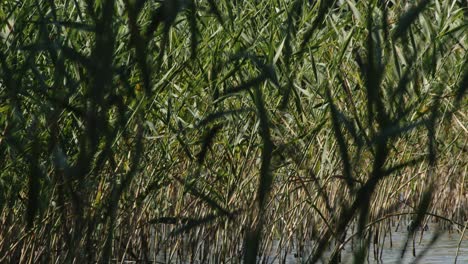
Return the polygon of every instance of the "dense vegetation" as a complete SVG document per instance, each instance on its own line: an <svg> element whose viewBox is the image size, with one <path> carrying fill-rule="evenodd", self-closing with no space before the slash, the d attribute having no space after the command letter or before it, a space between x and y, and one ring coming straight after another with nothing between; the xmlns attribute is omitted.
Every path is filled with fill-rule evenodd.
<svg viewBox="0 0 468 264"><path fill-rule="evenodd" d="M468 222L468 123L466 90L468 86L466 1L450 0L296 1L106 0L13 0L0 3L0 262L85 263L129 260L151 262L157 258L169 261L255 263L270 253L273 240L279 245L273 254L282 259L287 252L297 252L300 261L339 261L342 248L353 243L356 263L365 261L369 244L380 245L394 230L411 219L415 228L431 220L464 233ZM307 243L312 250L300 253Z"/></svg>

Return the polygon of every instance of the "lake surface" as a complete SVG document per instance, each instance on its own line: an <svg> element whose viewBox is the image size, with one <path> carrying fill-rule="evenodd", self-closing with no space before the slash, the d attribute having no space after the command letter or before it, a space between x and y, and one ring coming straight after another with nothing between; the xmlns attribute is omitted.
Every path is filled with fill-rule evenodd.
<svg viewBox="0 0 468 264"><path fill-rule="evenodd" d="M458 255L456 263L464 264L468 263L468 232L465 232L464 237L460 243L461 233L456 232L448 233L447 231L439 233L438 239L428 248L432 239L439 232L436 232L437 226L431 226L430 230L424 232L421 239L421 232L415 232L414 246L412 237L409 239L403 259L399 259L408 237L408 233L405 229L404 231L392 232L392 247L388 238L386 238L384 245L380 248L381 256L379 260L375 260L372 245L369 251L369 256L366 263L422 263L426 264L447 263L455 263L455 259L458 251ZM353 252L350 245L346 245L342 259L342 263L353 263ZM285 259L287 264L298 263L305 263L306 259L297 258L293 255L297 253L293 250L290 254L287 254ZM285 263L279 260L277 255L272 253L264 263ZM420 258L413 256L413 248L417 256L427 249L424 255ZM274 243L273 249L276 247Z"/></svg>
<svg viewBox="0 0 468 264"><path fill-rule="evenodd" d="M374 256L374 248L373 244L369 249L369 253L365 263L374 264L401 263L444 264L449 263L468 264L468 229L461 239L462 233L454 231L450 232L446 231L436 231L439 227L435 224L429 224L429 231L417 231L412 238L408 238L408 231L404 228L397 231L392 230L391 241L388 234L385 238L383 244L378 250L379 256L377 261ZM296 248L290 249L287 253L283 250L278 249L279 241L275 240L268 255L259 258L257 263L266 264L280 264L306 263L311 254L313 243L309 241L309 245L305 245L303 257L296 257L298 252ZM239 255L229 260L221 259L217 259L210 255L204 262L197 260L193 261L185 260L181 260L176 257L168 259L166 255L160 253L156 257L156 263L235 263L239 263L242 258L240 250ZM345 247L342 256L342 263L353 263L353 251L350 241ZM331 249L326 249L324 261L319 263L328 263L328 257L331 253ZM401 259L402 252L406 245L405 256ZM434 236L438 237L431 246ZM127 263L137 263L135 262L124 262Z"/></svg>

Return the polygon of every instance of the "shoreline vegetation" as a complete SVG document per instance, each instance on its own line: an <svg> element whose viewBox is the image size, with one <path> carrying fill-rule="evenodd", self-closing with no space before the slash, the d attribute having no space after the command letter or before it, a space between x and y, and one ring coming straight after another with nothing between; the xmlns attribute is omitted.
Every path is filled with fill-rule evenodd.
<svg viewBox="0 0 468 264"><path fill-rule="evenodd" d="M399 229L408 233L407 244L414 243L413 235L426 232L429 224L444 232L454 232L465 240L468 223L468 124L467 1L406 1L388 0L290 1L108 0L2 1L0 8L0 263L156 263L156 257L172 263L263 263L274 241L280 255L295 252L298 262L340 263L343 248L352 245L355 263L365 263L369 257L378 258L380 247ZM414 254L406 245L401 254Z"/></svg>

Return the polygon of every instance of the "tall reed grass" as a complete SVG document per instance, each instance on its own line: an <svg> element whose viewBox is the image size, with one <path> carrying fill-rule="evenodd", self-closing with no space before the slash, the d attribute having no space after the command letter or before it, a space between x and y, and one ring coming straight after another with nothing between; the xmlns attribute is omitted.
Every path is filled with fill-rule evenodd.
<svg viewBox="0 0 468 264"><path fill-rule="evenodd" d="M378 260L380 247L396 228L404 229L412 221L408 237L427 222L440 222L440 227L463 232L468 224L467 134L468 126L466 90L468 86L466 2L462 1L397 1L393 0L347 1L263 1L129 0L75 1L28 0L1 2L0 16L0 263L102 263L132 261L141 262L250 263L263 262L272 254L281 261L292 251L304 262L339 262L344 247L352 245L356 263L363 263L370 254ZM279 246L272 253L273 242Z"/></svg>

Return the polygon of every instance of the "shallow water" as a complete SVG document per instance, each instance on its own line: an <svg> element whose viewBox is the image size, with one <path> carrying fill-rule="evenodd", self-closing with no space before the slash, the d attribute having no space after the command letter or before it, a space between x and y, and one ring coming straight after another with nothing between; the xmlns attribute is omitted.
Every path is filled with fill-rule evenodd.
<svg viewBox="0 0 468 264"><path fill-rule="evenodd" d="M408 231L405 229L397 231L392 231L391 238L387 235L382 246L378 250L379 256L377 261L374 256L374 248L372 244L369 249L369 253L365 263L373 264L378 263L392 263L401 263L405 264L410 263L434 264L441 263L449 263L468 264L468 230L464 235L463 239L460 240L462 234L458 232L437 231L438 225L429 225L429 230L422 233L422 237L420 231L416 232L414 238L408 238ZM297 251L293 247L287 254L283 251L278 255L278 250L279 240L274 241L268 256L259 257L258 262L264 264L283 263L287 264L302 263L307 263L310 256L312 242L305 246L303 257L297 257ZM342 263L353 263L353 251L350 241L345 247L342 256ZM170 262L164 255L160 254L156 258L156 263L203 263L196 260L195 261L179 260L175 257ZM243 258L239 255L229 260L216 259L210 256L204 261L207 263L238 263ZM328 257L331 253L331 248L324 253L324 260L317 263L328 263ZM436 241L428 248L435 235L439 235ZM402 252L407 241L408 241L403 259L401 259ZM425 251L422 256L419 255ZM131 264L136 262L127 262Z"/></svg>
<svg viewBox="0 0 468 264"><path fill-rule="evenodd" d="M460 244L461 233L454 232L450 233L446 232L439 233L439 236L435 243L430 246L422 257L416 257L423 252L431 242L432 238L437 234L436 227L424 232L421 239L421 232L415 233L414 247L412 238L409 239L403 259L400 257L403 249L408 238L408 233L405 229L404 231L392 232L392 247L388 236L385 240L383 247L379 249L381 256L378 261L374 259L374 253L372 245L369 251L369 256L366 263L425 263L429 264L444 263L455 263L455 259L457 254L457 250L460 242L458 255L456 263L464 264L468 262L468 233L466 233ZM279 258L272 253L264 263L284 263L288 264L297 263L305 263L306 259L297 258L293 255L297 252L294 251L286 255L285 262L277 260ZM346 246L342 259L342 263L353 263L353 252L350 246ZM278 245L274 242L273 249ZM413 256L413 248L416 256Z"/></svg>

